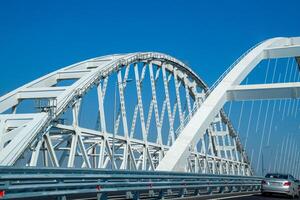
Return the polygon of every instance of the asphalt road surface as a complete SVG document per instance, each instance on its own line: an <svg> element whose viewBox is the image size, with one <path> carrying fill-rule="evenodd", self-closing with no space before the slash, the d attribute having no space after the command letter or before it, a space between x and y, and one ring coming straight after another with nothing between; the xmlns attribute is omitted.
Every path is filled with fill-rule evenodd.
<svg viewBox="0 0 300 200"><path fill-rule="evenodd" d="M226 199L235 200L280 200L289 199L289 197L280 195L263 196L261 196L263 195L254 195L250 196L240 197L232 198L228 198ZM296 199L300 199L300 198L294 198Z"/></svg>

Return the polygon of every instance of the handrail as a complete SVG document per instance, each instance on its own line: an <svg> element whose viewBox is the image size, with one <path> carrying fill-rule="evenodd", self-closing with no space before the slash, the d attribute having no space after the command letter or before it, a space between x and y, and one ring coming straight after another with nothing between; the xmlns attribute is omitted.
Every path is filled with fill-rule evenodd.
<svg viewBox="0 0 300 200"><path fill-rule="evenodd" d="M255 48L264 42L266 41L262 41L262 42L256 44L249 49L245 52L229 66L215 82L214 82L212 86L208 88L205 92L204 98L206 99L217 86L226 76L243 58ZM196 105L192 110L190 114L186 116L182 123L180 125L176 130L175 133L175 137L179 137L178 136L183 129L194 115L200 106ZM241 155L242 153L246 163L247 162L249 164L248 158L246 154L245 153L243 148L241 148ZM232 128L234 130L231 124L232 123L228 124L232 127L229 128ZM229 119L225 119L229 122L230 122ZM239 139L238 137L238 142L240 143ZM224 115L225 117L225 113L223 113Z"/></svg>
<svg viewBox="0 0 300 200"><path fill-rule="evenodd" d="M209 95L216 87L224 78L243 58L252 50L260 44L263 42L260 42L249 49L244 53L229 66L217 80L218 81L215 81L213 85L206 90L205 94L205 98L207 98ZM191 112L191 114L186 117L181 125L177 128L175 132L175 136L178 136L181 131L186 125L196 112L199 107L200 106L195 106Z"/></svg>
<svg viewBox="0 0 300 200"><path fill-rule="evenodd" d="M256 44L249 49L245 52L228 67L222 74L213 84L206 92L205 95L207 98L209 95L217 86L225 77L243 58L255 48L264 42L266 41L261 41L263 42L260 42Z"/></svg>
<svg viewBox="0 0 300 200"><path fill-rule="evenodd" d="M224 78L243 58L251 51L259 45L265 41L263 41L261 42L256 44L249 49L245 52L229 66L217 80L218 81L215 81L213 85L207 89L205 93L205 95L206 99L209 95L216 87ZM191 114L186 117L183 122L178 128L175 132L175 136L179 136L178 135L183 128L184 128L187 123L192 117L196 112L199 107L200 106L195 106L191 112Z"/></svg>

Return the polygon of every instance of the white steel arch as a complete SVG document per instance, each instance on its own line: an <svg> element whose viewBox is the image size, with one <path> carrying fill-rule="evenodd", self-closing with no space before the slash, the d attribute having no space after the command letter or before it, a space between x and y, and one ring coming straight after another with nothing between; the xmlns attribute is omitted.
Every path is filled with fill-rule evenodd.
<svg viewBox="0 0 300 200"><path fill-rule="evenodd" d="M168 151L180 135L183 128L203 101L208 87L188 66L174 58L164 54L152 52L145 53L138 53L111 55L95 58L72 65L56 71L23 86L7 94L0 98L0 165L8 166L17 164L21 158L27 159L23 164L30 166L38 166L42 156L43 166L50 166L61 167L66 160L66 167L76 167L76 157L82 157L79 167L105 168L110 165L114 168L140 170L155 170ZM238 136L224 112L220 109L211 122L211 126L206 133L206 137L195 142L200 146L192 150L188 161L184 165L185 170L194 172L230 174L252 174L247 157L239 140ZM104 99L109 78L112 74L116 74L117 78L115 85L119 94L120 110L114 122L114 130L119 130L121 122L125 135L115 135L108 132L105 117ZM100 130L93 130L81 127L79 121L79 115L83 97L94 87L97 87ZM131 69L135 82L137 101L134 111L131 126L129 126L124 92L127 86ZM142 94L143 90L142 85L146 73L148 73L151 91L151 102L146 118ZM37 112L18 114L19 103L27 99L33 99L40 103ZM156 142L148 142L149 125L154 111L157 135ZM163 144L161 137L164 112L168 119L168 144ZM67 125L60 122L60 118L69 108L72 113L72 124ZM161 87L164 92L162 105L158 105L158 99L157 88L159 84L156 79L160 76L162 77ZM142 139L133 138L137 119L141 125ZM56 86L59 80L77 79L70 86ZM179 121L177 131L174 126L176 115ZM171 89L170 82L171 78L174 82L175 87ZM117 147L115 152L112 146L115 142ZM185 98L186 106L183 106L182 98ZM225 140L230 144L225 146ZM161 106L161 113L157 106ZM175 94L173 98L171 92ZM220 136L223 141L219 141Z"/></svg>
<svg viewBox="0 0 300 200"><path fill-rule="evenodd" d="M248 51L240 58L227 70L207 93L207 97L203 103L182 131L178 138L162 160L156 170L179 171L185 171L184 166L190 154L189 150L193 147L198 140L203 137L203 135L211 122L218 113L218 111L222 108L226 101L234 99L235 97L233 93L236 91L236 95L240 94L241 98L239 99L245 99L258 98L262 93L257 93L258 90L263 91L266 89L272 90L272 88L278 91L282 93L272 97L272 92L268 93L271 98L281 98L283 95L288 94L288 98L297 98L298 96L294 89L291 93L291 88L296 88L300 85L298 83L282 84L278 84L272 87L265 85L263 87L259 85L251 88L248 86L238 86L245 78L263 59L273 58L300 57L300 37L293 37L291 38L273 38L260 43ZM256 89L256 95L250 92ZM242 95L241 89L247 92ZM263 98L269 98L266 93ZM279 91L280 89L285 89L281 91Z"/></svg>

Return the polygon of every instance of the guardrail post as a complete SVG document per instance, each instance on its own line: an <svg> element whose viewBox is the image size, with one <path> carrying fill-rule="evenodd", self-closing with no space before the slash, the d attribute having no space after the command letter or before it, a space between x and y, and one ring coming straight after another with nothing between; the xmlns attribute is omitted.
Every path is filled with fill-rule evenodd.
<svg viewBox="0 0 300 200"><path fill-rule="evenodd" d="M140 198L140 192L139 191L135 191L134 193L133 200L139 200Z"/></svg>
<svg viewBox="0 0 300 200"><path fill-rule="evenodd" d="M219 189L219 193L223 193L224 191L224 186L220 186Z"/></svg>
<svg viewBox="0 0 300 200"><path fill-rule="evenodd" d="M154 190L150 189L149 191L149 195L148 193L149 197L154 197L155 195L155 194Z"/></svg>
<svg viewBox="0 0 300 200"><path fill-rule="evenodd" d="M210 183L211 185L210 180L207 180L207 186L208 184L207 189L207 194L212 194L213 190L212 192L212 185L211 187Z"/></svg>
<svg viewBox="0 0 300 200"><path fill-rule="evenodd" d="M61 196L59 196L58 195L57 200L66 200L67 199L65 195ZM57 183L59 184L64 183L64 180L62 178L58 178L57 180L56 178Z"/></svg>
<svg viewBox="0 0 300 200"><path fill-rule="evenodd" d="M199 195L199 188L195 188L194 195L197 196Z"/></svg>
<svg viewBox="0 0 300 200"><path fill-rule="evenodd" d="M65 195L63 196L61 196L57 197L57 200L67 200Z"/></svg>
<svg viewBox="0 0 300 200"><path fill-rule="evenodd" d="M184 197L185 194L187 194L186 184L187 185L185 181L183 181L182 184L184 186L180 191L179 195L180 197Z"/></svg>
<svg viewBox="0 0 300 200"><path fill-rule="evenodd" d="M228 191L230 194L233 190L233 187L232 186L228 186Z"/></svg>
<svg viewBox="0 0 300 200"><path fill-rule="evenodd" d="M223 185L219 187L219 193L224 193L225 192L226 184L226 179L222 178L220 181L222 184Z"/></svg>
<svg viewBox="0 0 300 200"><path fill-rule="evenodd" d="M187 189L186 188L182 188L180 191L179 195L180 197L184 197L187 193Z"/></svg>
<svg viewBox="0 0 300 200"><path fill-rule="evenodd" d="M235 184L233 187L232 185L232 189L231 192L238 192L238 188Z"/></svg>
<svg viewBox="0 0 300 200"><path fill-rule="evenodd" d="M172 195L173 194L172 189L167 189L167 195Z"/></svg>
<svg viewBox="0 0 300 200"><path fill-rule="evenodd" d="M246 191L247 191L247 187L243 184L245 184L245 180L242 180L242 183L240 187L241 187L241 192Z"/></svg>
<svg viewBox="0 0 300 200"><path fill-rule="evenodd" d="M163 200L164 198L164 192L162 188L159 192L158 199L159 199Z"/></svg>
<svg viewBox="0 0 300 200"><path fill-rule="evenodd" d="M153 183L151 179L149 181L148 188L149 186L148 196L150 197L154 197L155 195L155 193L153 189Z"/></svg>
<svg viewBox="0 0 300 200"><path fill-rule="evenodd" d="M97 200L107 200L107 194L105 193L97 193Z"/></svg>
<svg viewBox="0 0 300 200"><path fill-rule="evenodd" d="M133 197L133 195L131 191L127 191L126 194L126 199L132 199Z"/></svg>

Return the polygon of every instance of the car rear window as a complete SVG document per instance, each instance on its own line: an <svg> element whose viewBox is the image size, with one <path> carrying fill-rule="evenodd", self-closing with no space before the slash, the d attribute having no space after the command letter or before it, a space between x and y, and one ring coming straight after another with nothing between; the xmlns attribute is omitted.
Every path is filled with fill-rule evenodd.
<svg viewBox="0 0 300 200"><path fill-rule="evenodd" d="M280 174L268 174L267 173L266 178L284 179L288 179L288 175Z"/></svg>

